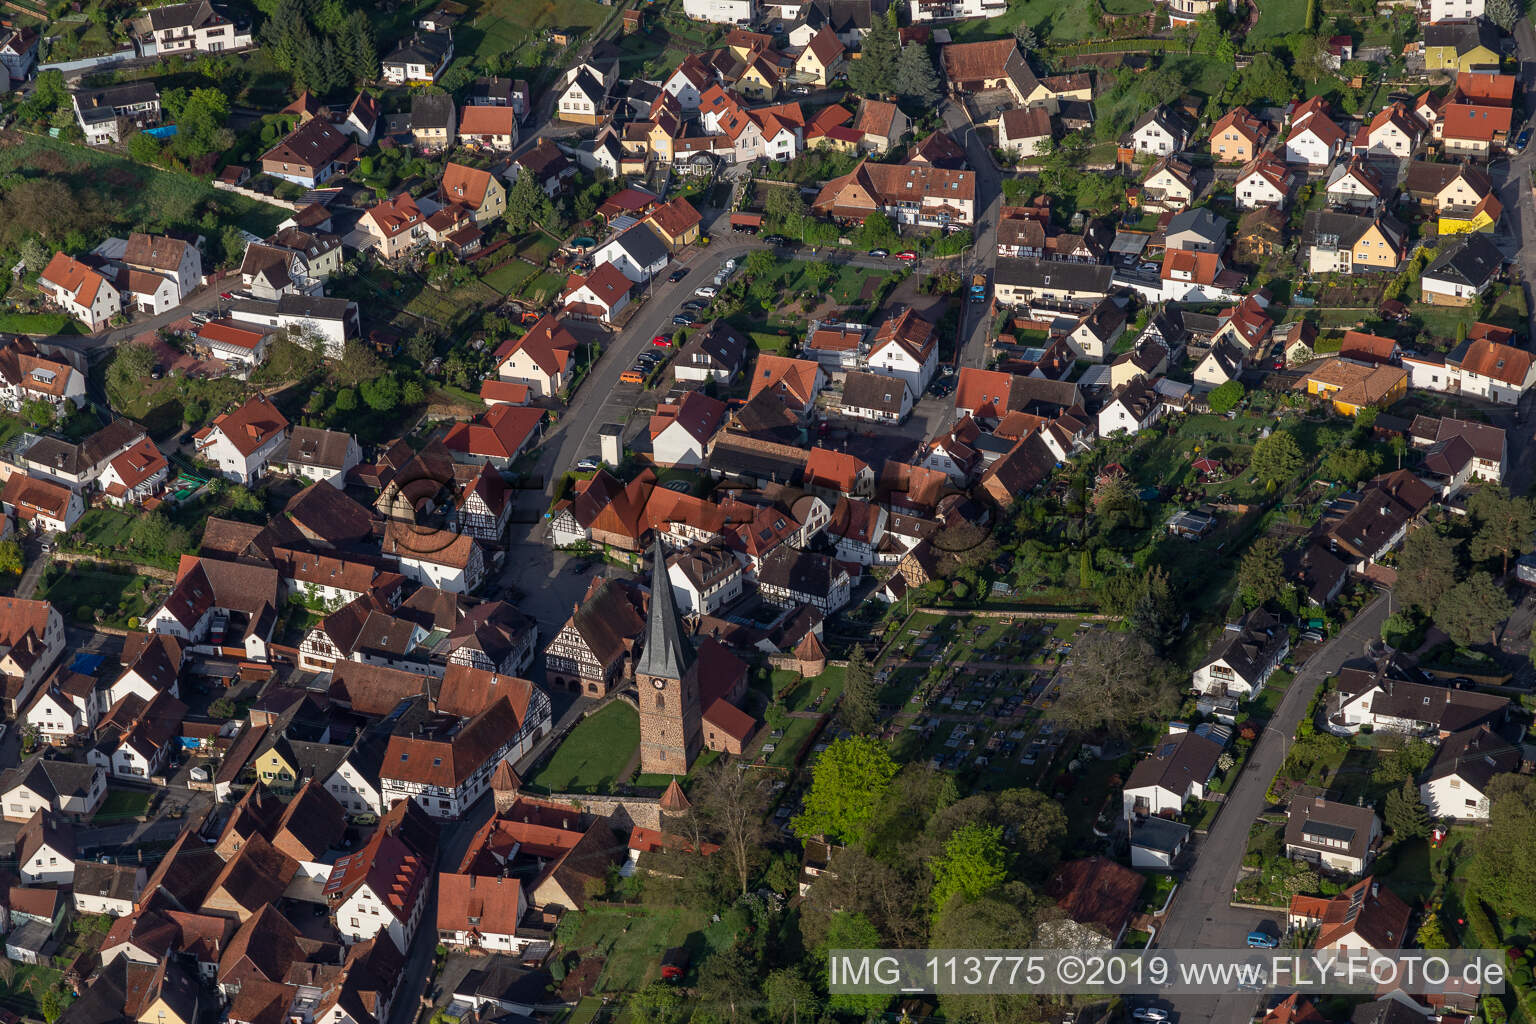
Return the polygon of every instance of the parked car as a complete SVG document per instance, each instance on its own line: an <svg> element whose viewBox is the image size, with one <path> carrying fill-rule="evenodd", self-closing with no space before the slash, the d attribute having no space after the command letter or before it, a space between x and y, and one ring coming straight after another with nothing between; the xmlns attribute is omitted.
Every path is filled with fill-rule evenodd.
<svg viewBox="0 0 1536 1024"><path fill-rule="evenodd" d="M675 270L669 275L668 280L674 283L682 280L689 273L689 268L682 267Z"/></svg>
<svg viewBox="0 0 1536 1024"><path fill-rule="evenodd" d="M633 367L620 373L620 382L630 384L644 384L646 374L643 367L637 368Z"/></svg>
<svg viewBox="0 0 1536 1024"><path fill-rule="evenodd" d="M1157 1007L1137 1007L1131 1012L1134 1020L1146 1022L1167 1022L1170 1018L1167 1011Z"/></svg>
<svg viewBox="0 0 1536 1024"><path fill-rule="evenodd" d="M1521 130L1516 139L1513 148L1514 152L1518 154L1523 152L1530 140L1533 130L1531 126L1527 126Z"/></svg>
<svg viewBox="0 0 1536 1024"><path fill-rule="evenodd" d="M788 244L788 239L784 236L775 234L764 237L765 243L774 246L783 246Z"/></svg>
<svg viewBox="0 0 1536 1024"><path fill-rule="evenodd" d="M907 262L915 261L917 257L917 253L912 250L903 250L897 254L897 259Z"/></svg>
<svg viewBox="0 0 1536 1024"><path fill-rule="evenodd" d="M1246 940L1247 946L1251 948L1278 948L1279 940L1273 936L1261 931L1253 931L1248 934Z"/></svg>
<svg viewBox="0 0 1536 1024"><path fill-rule="evenodd" d="M889 251L883 248L875 248L868 251L868 256L876 258L886 258L890 255Z"/></svg>
<svg viewBox="0 0 1536 1024"><path fill-rule="evenodd" d="M671 346L672 340L669 335L659 334L652 338L652 345L661 348L667 348Z"/></svg>
<svg viewBox="0 0 1536 1024"><path fill-rule="evenodd" d="M594 457L587 457L580 460L575 464L574 469L580 472L595 472L600 466L599 460Z"/></svg>
<svg viewBox="0 0 1536 1024"><path fill-rule="evenodd" d="M719 294L718 290L715 286L705 285L695 289L694 295L702 298L711 299L715 297Z"/></svg>
<svg viewBox="0 0 1536 1024"><path fill-rule="evenodd" d="M673 317L673 324L677 326L692 326L697 323L697 318L691 314L685 313L681 313Z"/></svg>

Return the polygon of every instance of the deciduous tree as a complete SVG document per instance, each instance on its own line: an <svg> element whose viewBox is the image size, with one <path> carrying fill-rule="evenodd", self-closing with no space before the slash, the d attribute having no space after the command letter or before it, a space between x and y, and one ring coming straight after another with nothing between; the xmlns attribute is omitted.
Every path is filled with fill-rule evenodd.
<svg viewBox="0 0 1536 1024"><path fill-rule="evenodd" d="M1236 380L1231 380L1220 385L1211 391L1207 396L1207 403L1213 413L1224 414L1232 410L1243 398L1245 393L1242 383Z"/></svg>
<svg viewBox="0 0 1536 1024"><path fill-rule="evenodd" d="M732 867L741 893L746 894L752 871L761 858L768 833L766 820L770 794L762 774L734 763L717 762L705 775L696 791L694 809Z"/></svg>
<svg viewBox="0 0 1536 1024"><path fill-rule="evenodd" d="M794 831L801 837L824 835L835 841L849 843L862 839L883 802L898 768L884 745L875 739L857 736L834 741L819 756L812 771L812 783L806 794L802 813L793 820Z"/></svg>
<svg viewBox="0 0 1536 1024"><path fill-rule="evenodd" d="M1099 729L1122 735L1140 722L1171 711L1176 695L1164 676L1166 667L1146 642L1131 634L1096 630L1076 644L1067 667L1070 683L1063 688L1060 698L1048 714L1071 732L1086 733Z"/></svg>
<svg viewBox="0 0 1536 1024"><path fill-rule="evenodd" d="M1469 868L1470 879L1476 895L1509 917L1526 920L1536 919L1536 844L1530 840L1536 833L1536 777L1510 774L1494 777L1489 787L1490 808L1488 826L1473 839L1473 858Z"/></svg>
<svg viewBox="0 0 1536 1024"><path fill-rule="evenodd" d="M974 900L1000 886L1008 875L1009 854L1003 842L1002 826L973 823L956 830L946 841L942 855L930 863L934 884L931 895L936 911L943 911L953 899Z"/></svg>

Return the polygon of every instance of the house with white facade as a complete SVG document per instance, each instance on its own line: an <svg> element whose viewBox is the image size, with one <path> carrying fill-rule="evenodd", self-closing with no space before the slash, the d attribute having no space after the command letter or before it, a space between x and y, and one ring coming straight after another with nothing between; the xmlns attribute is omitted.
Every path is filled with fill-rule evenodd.
<svg viewBox="0 0 1536 1024"><path fill-rule="evenodd" d="M684 0L684 14L691 19L719 24L749 25L755 20L756 4L755 0Z"/></svg>
<svg viewBox="0 0 1536 1024"><path fill-rule="evenodd" d="M1189 800L1203 799L1221 752L1220 744L1199 734L1189 731L1167 735L1157 742L1153 750L1135 766L1127 779L1123 792L1124 816L1179 815Z"/></svg>
<svg viewBox="0 0 1536 1024"><path fill-rule="evenodd" d="M744 573L742 564L727 548L719 544L703 545L695 544L668 556L668 576L679 611L686 615L698 614L713 615L739 598L743 592Z"/></svg>
<svg viewBox="0 0 1536 1024"><path fill-rule="evenodd" d="M1229 624L1193 675L1193 688L1202 694L1232 696L1247 700L1256 696L1290 651L1288 630L1272 615L1257 608L1237 623Z"/></svg>
<svg viewBox="0 0 1536 1024"><path fill-rule="evenodd" d="M347 472L362 461L361 449L355 437L349 433L302 426L292 428L289 435L287 453L284 467L288 474L312 481L325 481L339 489L344 488Z"/></svg>
<svg viewBox="0 0 1536 1024"><path fill-rule="evenodd" d="M1489 796L1490 783L1498 776L1515 772L1520 766L1519 748L1486 724L1450 735L1442 742L1418 787L1420 799L1432 818L1480 822L1488 821L1491 803Z"/></svg>
<svg viewBox="0 0 1536 1024"><path fill-rule="evenodd" d="M38 285L54 304L84 324L91 332L106 328L110 319L122 311L121 292L115 283L99 272L60 251L55 254L38 278Z"/></svg>
<svg viewBox="0 0 1536 1024"><path fill-rule="evenodd" d="M40 751L0 776L0 813L7 822L25 822L42 811L83 820L95 813L105 795L107 774L100 767L56 758L48 758Z"/></svg>
<svg viewBox="0 0 1536 1024"><path fill-rule="evenodd" d="M198 431L193 438L199 456L213 465L222 476L245 485L264 477L286 440L289 427L288 421L263 394L257 393L233 411L219 415L212 423Z"/></svg>
<svg viewBox="0 0 1536 1024"><path fill-rule="evenodd" d="M610 263L623 273L628 280L637 284L644 283L664 269L670 258L666 244L648 224L639 222L595 251L592 256L593 266Z"/></svg>
<svg viewBox="0 0 1536 1024"><path fill-rule="evenodd" d="M18 874L25 885L68 884L73 878L77 849L74 826L61 817L45 811L39 811L21 827L15 838L14 847Z"/></svg>
<svg viewBox="0 0 1536 1024"><path fill-rule="evenodd" d="M925 393L938 366L936 328L910 307L884 321L875 333L865 360L867 369L872 373L902 378L914 398Z"/></svg>

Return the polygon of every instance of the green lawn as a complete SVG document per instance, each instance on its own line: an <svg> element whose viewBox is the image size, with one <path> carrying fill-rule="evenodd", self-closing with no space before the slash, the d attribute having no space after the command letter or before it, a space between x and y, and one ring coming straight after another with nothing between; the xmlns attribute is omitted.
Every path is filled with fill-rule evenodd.
<svg viewBox="0 0 1536 1024"><path fill-rule="evenodd" d="M222 218L263 237L275 230L277 223L287 217L289 211L230 193L217 191L208 183L190 175L142 165L112 153L41 136L15 135L16 144L0 147L0 176L19 173L28 176L43 174L58 179L77 194L92 194L112 215L100 224L103 235L117 224L145 226L193 224L200 206L212 200L225 212Z"/></svg>
<svg viewBox="0 0 1536 1024"><path fill-rule="evenodd" d="M82 331L77 322L72 317L58 313L32 313L6 312L0 314L0 331L22 334L35 335L78 334Z"/></svg>
<svg viewBox="0 0 1536 1024"><path fill-rule="evenodd" d="M1249 35L1249 39L1281 36L1304 31L1307 0L1267 0L1260 8L1260 17L1254 29Z"/></svg>
<svg viewBox="0 0 1536 1024"><path fill-rule="evenodd" d="M544 0L488 0L479 6L479 13L466 25L459 27L465 38L461 54L478 60L517 50L526 44L538 40L544 29L559 28L569 31L588 30L602 23L611 12L609 8L589 0L560 0L559 4Z"/></svg>
<svg viewBox="0 0 1536 1024"><path fill-rule="evenodd" d="M482 282L503 294L514 294L539 273L537 268L517 259L512 259L494 268L482 276Z"/></svg>
<svg viewBox="0 0 1536 1024"><path fill-rule="evenodd" d="M119 628L129 628L128 619L142 619L151 607L151 601L144 596L143 585L149 582L152 595L155 591L155 584L144 577L102 569L82 569L74 565L63 571L57 566L49 572L59 574L39 588L39 596L48 598L66 614L83 623L96 623L95 612L102 611L101 624Z"/></svg>
<svg viewBox="0 0 1536 1024"><path fill-rule="evenodd" d="M1090 5L1069 3L1062 0L1026 0L1011 5L1005 14L988 20L972 19L948 25L954 42L969 42L1010 36L1022 21L1034 27L1042 41L1069 42L1098 36L1102 32L1094 20ZM1129 4L1131 0L1112 0L1114 11L1118 12Z"/></svg>
<svg viewBox="0 0 1536 1024"><path fill-rule="evenodd" d="M135 518L114 508L93 508L86 511L76 523L72 532L88 543L110 548L127 543Z"/></svg>
<svg viewBox="0 0 1536 1024"><path fill-rule="evenodd" d="M801 681L787 696L785 703L790 710L799 711L811 710L811 703L825 693L819 711L828 711L841 694L845 679L846 670L844 666L834 665L828 667L821 675Z"/></svg>
<svg viewBox="0 0 1536 1024"><path fill-rule="evenodd" d="M771 765L787 767L794 764L802 748L816 727L816 722L811 719L796 718L788 719L784 728L785 735L779 739L770 741L775 744L775 750L766 757L766 762Z"/></svg>
<svg viewBox="0 0 1536 1024"><path fill-rule="evenodd" d="M639 744L638 716L634 708L622 701L615 700L578 724L559 746L555 753L530 782L554 792L606 792L618 782Z"/></svg>
<svg viewBox="0 0 1536 1024"><path fill-rule="evenodd" d="M62 984L62 971L50 967L21 964L15 964L14 982L0 994L0 1006L34 1020L42 1019L39 1000L43 992ZM67 997L65 1001L73 1001Z"/></svg>
<svg viewBox="0 0 1536 1024"><path fill-rule="evenodd" d="M557 934L560 946L587 956L604 956L606 963L597 987L602 992L633 992L659 976L659 959L668 948L686 946L696 963L709 952L730 942L719 925L712 926L703 911L692 908L639 906L626 908L592 907L584 911L567 914L561 921Z"/></svg>
<svg viewBox="0 0 1536 1024"><path fill-rule="evenodd" d="M144 790L109 787L101 805L93 818L93 824L108 824L138 817L146 813L151 799L151 794Z"/></svg>
<svg viewBox="0 0 1536 1024"><path fill-rule="evenodd" d="M522 291L522 297L532 302L536 305L543 305L553 300L564 288L567 279L563 276L555 273L544 272L539 274L526 283Z"/></svg>

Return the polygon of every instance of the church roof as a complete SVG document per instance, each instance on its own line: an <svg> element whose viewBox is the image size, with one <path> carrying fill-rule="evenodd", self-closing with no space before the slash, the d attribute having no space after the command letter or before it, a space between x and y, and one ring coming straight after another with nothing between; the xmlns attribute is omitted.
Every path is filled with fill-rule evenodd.
<svg viewBox="0 0 1536 1024"><path fill-rule="evenodd" d="M682 679L695 660L695 654L676 606L660 539L654 543L652 555L652 577L648 617L643 650L634 671L636 676Z"/></svg>

